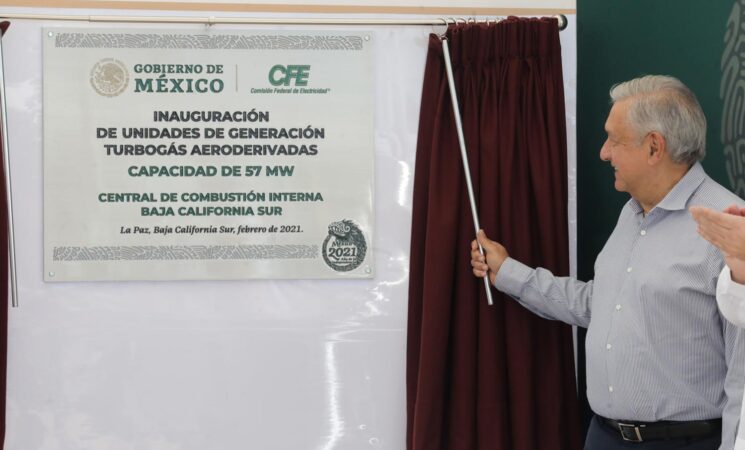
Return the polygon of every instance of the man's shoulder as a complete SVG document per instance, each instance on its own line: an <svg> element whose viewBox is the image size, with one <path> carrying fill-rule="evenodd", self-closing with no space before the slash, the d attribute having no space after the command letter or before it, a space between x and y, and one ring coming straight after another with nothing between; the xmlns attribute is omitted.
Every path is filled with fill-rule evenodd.
<svg viewBox="0 0 745 450"><path fill-rule="evenodd" d="M698 188L691 197L688 206L700 205L719 210L723 209L733 204L745 205L745 201L729 190L708 176L707 174Z"/></svg>

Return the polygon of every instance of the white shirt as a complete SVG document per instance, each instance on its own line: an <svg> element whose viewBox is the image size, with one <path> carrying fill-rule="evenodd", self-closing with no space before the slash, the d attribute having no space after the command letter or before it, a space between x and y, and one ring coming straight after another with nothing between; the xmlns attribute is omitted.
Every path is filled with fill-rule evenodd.
<svg viewBox="0 0 745 450"><path fill-rule="evenodd" d="M721 272L718 280L716 297L719 308L722 314L727 320L736 325L741 327L745 327L745 285L734 282L731 278L731 273L729 267L725 266ZM738 431L734 450L745 450L745 429L743 419L745 419L745 408L741 412L740 426Z"/></svg>

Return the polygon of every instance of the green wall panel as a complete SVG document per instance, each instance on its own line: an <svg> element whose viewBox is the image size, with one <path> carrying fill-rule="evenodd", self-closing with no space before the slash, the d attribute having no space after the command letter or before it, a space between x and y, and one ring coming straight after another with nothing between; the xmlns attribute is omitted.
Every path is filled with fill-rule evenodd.
<svg viewBox="0 0 745 450"><path fill-rule="evenodd" d="M745 10L745 0L696 1L692 0L665 1L633 0L615 1L577 0L578 32L578 106L577 110L578 226L578 265L580 279L592 279L594 260L614 226L620 209L629 196L613 190L613 174L610 165L599 160L599 150L605 138L604 124L609 108L608 91L613 84L645 74L666 74L678 77L696 93L708 118L707 157L703 164L708 173L724 185L733 189L727 170L721 135L723 100L720 95L722 80L722 65L726 35L732 40L733 34L741 34L745 41L745 28L727 29L730 16L740 18ZM745 110L742 100L734 109ZM745 51L745 42L738 49Z"/></svg>

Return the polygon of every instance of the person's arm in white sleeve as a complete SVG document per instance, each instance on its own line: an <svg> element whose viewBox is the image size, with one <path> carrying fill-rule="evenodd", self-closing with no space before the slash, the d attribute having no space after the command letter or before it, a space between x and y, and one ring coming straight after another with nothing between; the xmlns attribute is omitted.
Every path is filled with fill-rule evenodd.
<svg viewBox="0 0 745 450"><path fill-rule="evenodd" d="M725 266L719 276L717 287L716 297L719 308L722 314L729 322L740 327L745 327L745 285L737 283L732 280L730 268Z"/></svg>
<svg viewBox="0 0 745 450"><path fill-rule="evenodd" d="M745 385L745 330L723 319L723 333L727 371L724 383L724 391L727 397L722 414L722 442L720 450L731 450L735 448L742 449L742 444L734 446L736 440L742 437L738 437L738 429L742 421L741 415L743 392ZM745 287L740 285L741 289ZM739 434L742 436L742 430Z"/></svg>

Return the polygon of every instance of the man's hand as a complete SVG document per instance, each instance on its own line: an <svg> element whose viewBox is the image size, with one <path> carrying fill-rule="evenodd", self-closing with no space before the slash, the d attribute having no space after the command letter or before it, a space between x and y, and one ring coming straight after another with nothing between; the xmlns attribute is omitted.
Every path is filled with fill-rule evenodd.
<svg viewBox="0 0 745 450"><path fill-rule="evenodd" d="M726 263L730 269L732 280L740 284L745 284L745 209L733 205L720 212L705 207L694 206L689 209L698 226L698 233L722 251Z"/></svg>
<svg viewBox="0 0 745 450"><path fill-rule="evenodd" d="M724 212L732 215L741 216L745 216L745 208L738 207L737 205L732 205L730 206L724 210Z"/></svg>
<svg viewBox="0 0 745 450"><path fill-rule="evenodd" d="M488 273L491 284L493 284L497 273L505 259L509 256L504 246L487 238L483 230L479 230L477 236L477 240L473 240L471 244L471 263L474 275L478 277L484 277ZM480 243L484 251L485 257L480 253L478 245Z"/></svg>

